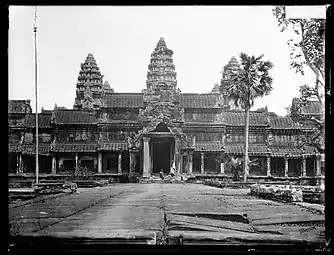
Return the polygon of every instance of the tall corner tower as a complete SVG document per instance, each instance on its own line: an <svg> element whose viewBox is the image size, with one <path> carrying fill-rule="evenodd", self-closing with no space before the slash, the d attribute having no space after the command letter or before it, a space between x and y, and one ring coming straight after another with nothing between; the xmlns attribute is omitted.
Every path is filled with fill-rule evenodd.
<svg viewBox="0 0 334 255"><path fill-rule="evenodd" d="M231 74L235 73L241 68L239 63L235 56L232 56L232 57L228 63L224 66L222 71L221 88L221 92L223 96L224 100L224 107L228 109L241 109L241 106L237 107L234 103L234 100L229 97L228 89L227 89L229 85L229 81Z"/></svg>
<svg viewBox="0 0 334 255"><path fill-rule="evenodd" d="M78 80L76 88L76 96L74 105L74 109L96 109L101 106L103 85L103 76L100 71L95 59L92 53L89 53L84 63L81 64L81 69L79 73Z"/></svg>

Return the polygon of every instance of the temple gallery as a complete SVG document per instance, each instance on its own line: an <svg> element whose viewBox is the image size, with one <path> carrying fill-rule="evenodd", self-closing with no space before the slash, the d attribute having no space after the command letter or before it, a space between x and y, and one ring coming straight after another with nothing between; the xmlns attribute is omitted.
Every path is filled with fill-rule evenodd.
<svg viewBox="0 0 334 255"><path fill-rule="evenodd" d="M55 106L53 110L42 110L38 115L38 130L39 169L41 176L73 173L80 166L85 167L95 173L117 175L128 173L144 176L160 172L189 173L196 175L210 174L231 176L231 169L222 159L224 154L242 158L244 151L244 111L234 105L227 92L216 85L207 94L182 93L177 84L177 76L173 59L173 51L168 48L163 38L161 37L152 54L148 68L146 85L140 93L118 93L113 90L108 82L104 80L93 54L89 53L81 67L76 86L76 96L72 110ZM324 175L322 158L323 152L314 147L306 145L301 146L300 136L316 128L310 118L320 116L320 105L316 102L310 102L300 110L298 119L291 116L279 116L265 108L250 112L249 145L250 161L255 159L259 164L250 167L250 178L264 178L275 177L312 179ZM29 100L9 100L8 105L9 138L8 145L8 157L9 175L18 176L28 174L34 175L36 146L35 127L35 115L32 111ZM294 99L292 104L296 103L298 99Z"/></svg>

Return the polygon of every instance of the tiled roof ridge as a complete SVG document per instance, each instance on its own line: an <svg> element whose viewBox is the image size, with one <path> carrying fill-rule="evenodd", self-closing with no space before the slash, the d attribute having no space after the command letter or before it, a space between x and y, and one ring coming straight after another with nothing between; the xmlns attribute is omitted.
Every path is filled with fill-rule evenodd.
<svg viewBox="0 0 334 255"><path fill-rule="evenodd" d="M143 93L141 92L113 92L115 93L110 93L106 94L107 96L114 95L112 96L117 95L143 95Z"/></svg>
<svg viewBox="0 0 334 255"><path fill-rule="evenodd" d="M57 112L64 111L70 111L85 112L91 112L96 110L94 109L85 108L83 109L60 109L58 108L52 111L59 111Z"/></svg>
<svg viewBox="0 0 334 255"><path fill-rule="evenodd" d="M50 110L50 112L42 112L38 113L39 116L44 115L52 115L52 111L54 110ZM36 113L29 113L27 114L25 115L27 116L36 116Z"/></svg>
<svg viewBox="0 0 334 255"><path fill-rule="evenodd" d="M206 95L215 96L219 96L222 94L217 94L211 93L205 92L207 93L181 93L181 95Z"/></svg>

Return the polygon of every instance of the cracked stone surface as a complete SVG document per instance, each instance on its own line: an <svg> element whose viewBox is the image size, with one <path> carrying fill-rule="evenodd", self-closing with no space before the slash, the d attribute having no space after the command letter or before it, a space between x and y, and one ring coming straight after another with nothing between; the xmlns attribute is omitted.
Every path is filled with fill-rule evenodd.
<svg viewBox="0 0 334 255"><path fill-rule="evenodd" d="M311 241L324 241L324 214L292 203L282 203L263 199L248 195L250 189L223 189L197 184L181 184L153 183L151 184L118 184L97 188L78 189L76 193L19 207L9 209L9 223L20 225L20 233L24 235L46 235L72 237L121 237L146 236L153 238L162 234L162 228L167 228L168 235L177 236L181 234L186 238L202 238L206 237L219 238L239 238L268 240L275 239L291 239ZM167 222L163 219L165 211Z"/></svg>

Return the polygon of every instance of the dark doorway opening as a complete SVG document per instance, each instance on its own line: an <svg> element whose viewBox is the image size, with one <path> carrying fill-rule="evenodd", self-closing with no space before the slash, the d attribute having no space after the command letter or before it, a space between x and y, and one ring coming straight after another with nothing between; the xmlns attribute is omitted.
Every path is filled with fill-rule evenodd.
<svg viewBox="0 0 334 255"><path fill-rule="evenodd" d="M306 159L306 175L309 176L315 176L315 160L311 158L310 159Z"/></svg>
<svg viewBox="0 0 334 255"><path fill-rule="evenodd" d="M201 171L201 158L200 153L196 152L194 152L193 157L193 172L198 173L202 172Z"/></svg>
<svg viewBox="0 0 334 255"><path fill-rule="evenodd" d="M162 168L164 173L168 173L170 172L171 158L171 145L173 141L172 138L152 138L151 141L152 141L153 155L153 173L159 173Z"/></svg>
<svg viewBox="0 0 334 255"><path fill-rule="evenodd" d="M206 156L205 154L204 162L204 166L205 172L210 173L219 173L218 164L214 159L212 154L207 154Z"/></svg>
<svg viewBox="0 0 334 255"><path fill-rule="evenodd" d="M31 156L27 155L29 156L24 156L24 161L25 171L23 172L30 173L35 173L36 163L35 156Z"/></svg>
<svg viewBox="0 0 334 255"><path fill-rule="evenodd" d="M11 152L8 156L8 167L9 173L16 173L17 163L17 158L16 154L12 153Z"/></svg>
<svg viewBox="0 0 334 255"><path fill-rule="evenodd" d="M39 159L39 171L40 173L44 173L46 174L51 173L52 163L52 157L48 156L40 156Z"/></svg>
<svg viewBox="0 0 334 255"><path fill-rule="evenodd" d="M86 160L81 160L80 164L81 164L82 167L89 169L89 171L95 172L94 165L94 160L91 159L91 160L84 159Z"/></svg>
<svg viewBox="0 0 334 255"><path fill-rule="evenodd" d="M285 168L285 163L284 158L271 158L271 175L274 176L280 177L284 176Z"/></svg>
<svg viewBox="0 0 334 255"><path fill-rule="evenodd" d="M297 177L301 175L301 160L299 159L289 159L288 172L288 176L291 177Z"/></svg>
<svg viewBox="0 0 334 255"><path fill-rule="evenodd" d="M60 170L60 171L63 170L63 172L73 172L73 173L75 172L76 162L75 160L71 159L64 159L63 162L63 166Z"/></svg>
<svg viewBox="0 0 334 255"><path fill-rule="evenodd" d="M185 155L183 155L182 158L182 166L181 173L187 173L188 171L188 166L187 168L188 161L188 157Z"/></svg>
<svg viewBox="0 0 334 255"><path fill-rule="evenodd" d="M123 151L122 156L122 173L129 173L129 152L127 151Z"/></svg>
<svg viewBox="0 0 334 255"><path fill-rule="evenodd" d="M250 165L249 169L250 175L257 176L262 176L266 175L267 170L266 167L266 159L265 157L257 156L259 157L253 156L249 157L249 159L254 162L254 163Z"/></svg>
<svg viewBox="0 0 334 255"><path fill-rule="evenodd" d="M135 155L135 173L139 173L140 171L140 155Z"/></svg>

